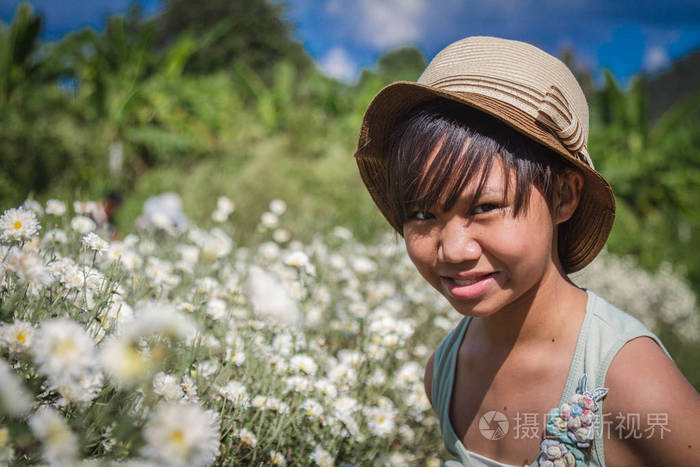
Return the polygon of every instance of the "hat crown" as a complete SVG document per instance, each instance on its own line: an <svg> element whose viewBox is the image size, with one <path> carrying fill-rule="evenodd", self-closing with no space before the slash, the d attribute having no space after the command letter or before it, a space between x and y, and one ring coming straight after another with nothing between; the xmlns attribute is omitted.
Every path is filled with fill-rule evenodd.
<svg viewBox="0 0 700 467"><path fill-rule="evenodd" d="M434 57L417 81L418 83L451 92L460 92L483 95L507 103L530 115L556 135L574 156L593 167L593 163L588 155L587 146L589 123L588 105L584 94L575 77L563 62L533 45L517 41L485 36L474 36L457 41L447 46Z"/></svg>

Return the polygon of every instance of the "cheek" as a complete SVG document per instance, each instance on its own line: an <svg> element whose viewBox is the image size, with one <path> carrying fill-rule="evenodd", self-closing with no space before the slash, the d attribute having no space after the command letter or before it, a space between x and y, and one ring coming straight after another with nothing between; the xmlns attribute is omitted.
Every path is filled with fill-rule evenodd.
<svg viewBox="0 0 700 467"><path fill-rule="evenodd" d="M405 239L405 244L408 255L411 260L420 273L427 279L426 275L430 267L434 264L436 256L433 242L427 237L417 237L407 236Z"/></svg>
<svg viewBox="0 0 700 467"><path fill-rule="evenodd" d="M531 263L549 260L552 251L553 231L553 225L548 215L541 214L533 216L513 218L506 222L496 231L492 231L488 238L489 243L501 254L503 259L514 260L523 263Z"/></svg>

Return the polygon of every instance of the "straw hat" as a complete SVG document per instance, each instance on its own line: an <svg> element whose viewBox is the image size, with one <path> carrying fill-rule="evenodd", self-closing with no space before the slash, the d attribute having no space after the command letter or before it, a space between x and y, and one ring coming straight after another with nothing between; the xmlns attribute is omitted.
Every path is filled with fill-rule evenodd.
<svg viewBox="0 0 700 467"><path fill-rule="evenodd" d="M470 37L450 44L436 55L416 82L400 81L386 86L373 98L364 116L355 157L363 180L376 204L395 229L402 234L402 227L393 220L386 198L387 179L385 157L386 143L395 121L403 114L419 104L440 97L459 102L487 113L562 156L579 169L584 176L584 185L579 206L571 219L561 226L565 240L560 258L567 274L581 269L594 259L605 243L613 224L616 205L611 187L595 169L587 150L588 128L588 107L584 94L570 70L558 59L527 43L491 37Z"/></svg>

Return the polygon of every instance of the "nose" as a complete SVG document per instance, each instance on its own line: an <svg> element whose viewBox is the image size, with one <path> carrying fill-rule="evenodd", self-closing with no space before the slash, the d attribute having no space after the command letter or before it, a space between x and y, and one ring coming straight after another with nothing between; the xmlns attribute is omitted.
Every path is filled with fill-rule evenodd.
<svg viewBox="0 0 700 467"><path fill-rule="evenodd" d="M482 251L480 243L475 237L473 230L468 223L465 224L463 219L451 219L442 226L438 246L438 257L440 261L447 263L460 263L474 261L478 260L481 255Z"/></svg>

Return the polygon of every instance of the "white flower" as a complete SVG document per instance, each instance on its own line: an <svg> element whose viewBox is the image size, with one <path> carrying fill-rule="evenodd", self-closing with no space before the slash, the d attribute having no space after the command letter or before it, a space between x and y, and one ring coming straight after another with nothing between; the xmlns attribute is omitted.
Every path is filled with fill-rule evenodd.
<svg viewBox="0 0 700 467"><path fill-rule="evenodd" d="M270 451L269 453L271 465L276 466L282 467L286 467L287 466L287 462L283 455L279 452L275 451Z"/></svg>
<svg viewBox="0 0 700 467"><path fill-rule="evenodd" d="M93 341L79 324L67 318L61 318L44 321L37 332L32 348L33 357L38 366L39 373L46 376L52 389L56 390L68 401L85 403L94 399L102 388L103 382L102 374L94 357L95 353L95 347Z"/></svg>
<svg viewBox="0 0 700 467"><path fill-rule="evenodd" d="M59 378L69 375L77 377L83 373L84 369L93 366L94 362L95 348L92 340L78 323L67 318L59 318L41 322L32 348L34 360L38 365L40 373L51 378Z"/></svg>
<svg viewBox="0 0 700 467"><path fill-rule="evenodd" d="M261 224L266 228L272 229L277 227L279 223L279 219L277 215L271 212L266 212L261 215Z"/></svg>
<svg viewBox="0 0 700 467"><path fill-rule="evenodd" d="M192 265L196 264L198 262L199 258L200 251L198 247L191 245L179 245L177 248L178 253L180 253L182 260Z"/></svg>
<svg viewBox="0 0 700 467"><path fill-rule="evenodd" d="M233 242L227 234L218 228L214 228L207 234L203 235L198 244L201 249L201 258L205 261L211 261L226 257L232 250L233 246Z"/></svg>
<svg viewBox="0 0 700 467"><path fill-rule="evenodd" d="M264 408L273 411L277 412L281 414L289 414L290 410L288 404L287 404L279 399L272 397L266 398L266 399Z"/></svg>
<svg viewBox="0 0 700 467"><path fill-rule="evenodd" d="M353 269L357 272L362 274L366 274L375 271L377 267L375 262L365 257L359 256L352 258L351 263Z"/></svg>
<svg viewBox="0 0 700 467"><path fill-rule="evenodd" d="M2 346L8 349L12 352L20 353L28 351L31 347L34 339L35 330L31 323L19 320L9 324L3 325L0 329L0 342Z"/></svg>
<svg viewBox="0 0 700 467"><path fill-rule="evenodd" d="M89 215L97 209L97 203L94 201L73 201L73 208L76 213L79 214Z"/></svg>
<svg viewBox="0 0 700 467"><path fill-rule="evenodd" d="M27 199L22 205L22 207L29 210L33 212L38 216L42 216L44 212L42 207L40 203L39 203L35 200L31 199Z"/></svg>
<svg viewBox="0 0 700 467"><path fill-rule="evenodd" d="M217 200L217 210L229 214L235 210L235 203L229 198L225 196L220 196Z"/></svg>
<svg viewBox="0 0 700 467"><path fill-rule="evenodd" d="M289 364L291 369L302 372L309 375L315 375L317 370L317 365L314 360L310 357L306 355L294 355L290 360Z"/></svg>
<svg viewBox="0 0 700 467"><path fill-rule="evenodd" d="M167 401L171 402L179 400L184 397L183 391L176 378L172 375L167 374L160 372L154 376L153 383L153 387L154 393L162 397Z"/></svg>
<svg viewBox="0 0 700 467"><path fill-rule="evenodd" d="M141 352L133 341L127 338L115 336L112 336L105 340L100 353L100 358L104 369L117 383L129 385L146 378L153 370L154 362L148 356Z"/></svg>
<svg viewBox="0 0 700 467"><path fill-rule="evenodd" d="M367 425L372 435L379 437L386 437L392 435L395 429L395 409L392 407L370 407L363 411L367 421Z"/></svg>
<svg viewBox="0 0 700 467"><path fill-rule="evenodd" d="M218 299L211 299L207 304L206 311L207 315L213 319L218 321L224 319L227 314L227 307L226 303L222 300Z"/></svg>
<svg viewBox="0 0 700 467"><path fill-rule="evenodd" d="M142 451L143 455L152 460L166 465L179 467L191 466L195 467L212 465L219 453L219 440L220 420L218 414L212 410L203 410L198 404L186 402L180 403L160 403L144 427L143 434L146 445Z"/></svg>
<svg viewBox="0 0 700 467"><path fill-rule="evenodd" d="M82 243L89 249L97 252L101 254L107 252L109 248L109 243L93 232L90 232L82 237Z"/></svg>
<svg viewBox="0 0 700 467"><path fill-rule="evenodd" d="M44 246L47 244L63 244L67 243L68 239L67 234L62 230L58 229L54 229L46 232L42 241L42 245Z"/></svg>
<svg viewBox="0 0 700 467"><path fill-rule="evenodd" d="M240 366L246 361L246 357L245 353L242 349L238 349L234 350L230 348L226 348L226 360L230 361L236 365L236 366Z"/></svg>
<svg viewBox="0 0 700 467"><path fill-rule="evenodd" d="M249 273L248 278L245 284L245 288L251 302L256 313L271 322L283 325L291 325L298 324L301 320L301 315L298 305L292 298L288 290L278 277L264 270L257 266L251 266Z"/></svg>
<svg viewBox="0 0 700 467"><path fill-rule="evenodd" d="M386 381L386 373L380 368L376 368L373 372L368 379L368 383L372 385L379 386L383 385Z"/></svg>
<svg viewBox="0 0 700 467"><path fill-rule="evenodd" d="M197 366L197 372L203 377L208 379L214 375L219 369L219 364L217 360L212 359L200 362Z"/></svg>
<svg viewBox="0 0 700 467"><path fill-rule="evenodd" d="M249 401L247 390L245 386L241 383L237 381L232 380L223 387L219 388L218 392L221 396L234 403L236 406L243 407L247 405Z"/></svg>
<svg viewBox="0 0 700 467"><path fill-rule="evenodd" d="M221 223L225 222L228 218L228 214L226 212L217 209L217 210L213 211L211 215L211 217L214 222Z"/></svg>
<svg viewBox="0 0 700 467"><path fill-rule="evenodd" d="M282 200L278 199L275 199L270 202L269 206L269 210L273 213L279 216L283 214L286 211L287 207L286 203Z"/></svg>
<svg viewBox="0 0 700 467"><path fill-rule="evenodd" d="M53 388L63 396L66 401L85 404L91 402L99 393L103 386L104 379L100 370L95 365L84 369L83 373L75 377L55 377L49 378Z"/></svg>
<svg viewBox="0 0 700 467"><path fill-rule="evenodd" d="M235 430L233 434L234 436L239 438L243 443L253 448L257 445L257 440L254 434L245 428L240 428L242 429Z"/></svg>
<svg viewBox="0 0 700 467"><path fill-rule="evenodd" d="M319 446L316 447L310 456L311 460L320 467L332 467L335 465L333 456L327 451Z"/></svg>
<svg viewBox="0 0 700 467"><path fill-rule="evenodd" d="M32 408L32 399L23 386L20 377L15 374L8 363L4 360L0 358L0 406L3 412L15 416L23 416Z"/></svg>
<svg viewBox="0 0 700 467"><path fill-rule="evenodd" d="M356 399L348 396L343 396L334 401L333 406L334 410L338 417L342 419L350 416L360 408L360 406Z"/></svg>
<svg viewBox="0 0 700 467"><path fill-rule="evenodd" d="M290 240L291 236L291 234L288 230L281 228L277 228L273 233L273 240L278 243L285 243Z"/></svg>
<svg viewBox="0 0 700 467"><path fill-rule="evenodd" d="M54 282L54 278L41 256L35 250L23 248L11 248L5 261L5 268L9 271L14 272L19 278L30 286L29 290L33 295L37 295L40 291Z"/></svg>
<svg viewBox="0 0 700 467"><path fill-rule="evenodd" d="M59 200L53 199L49 199L46 204L46 208L45 212L50 215L61 216L66 213L66 204Z"/></svg>
<svg viewBox="0 0 700 467"><path fill-rule="evenodd" d="M178 341L184 340L196 331L194 325L186 316L169 305L152 302L145 302L138 305L134 318L128 321L121 330L119 335L112 336L105 340L100 353L100 359L105 370L117 383L128 385L133 384L146 378L160 365L167 352L166 348L161 344L157 347L158 352L151 352L139 347L140 339L153 337L168 338Z"/></svg>
<svg viewBox="0 0 700 467"><path fill-rule="evenodd" d="M335 399L337 395L337 390L335 386L325 379L321 379L316 381L315 386L316 391L317 391L327 399Z"/></svg>
<svg viewBox="0 0 700 467"><path fill-rule="evenodd" d="M345 364L337 364L328 370L328 375L329 379L337 384L348 384L356 380L356 373L355 369Z"/></svg>
<svg viewBox="0 0 700 467"><path fill-rule="evenodd" d="M350 241L352 238L352 232L346 228L341 226L337 226L332 231L333 235L334 235L343 240Z"/></svg>
<svg viewBox="0 0 700 467"><path fill-rule="evenodd" d="M301 393L305 393L309 391L312 387L312 383L309 378L301 376L292 376L284 379L284 382L288 391L293 391Z"/></svg>
<svg viewBox="0 0 700 467"><path fill-rule="evenodd" d="M146 301L137 304L137 310L135 314L135 318L124 331L124 334L133 338L144 337L155 335L172 338L178 340L184 340L196 331L196 327L192 320L186 315L179 311L172 305L168 303Z"/></svg>
<svg viewBox="0 0 700 467"><path fill-rule="evenodd" d="M286 256L284 260L285 264L302 269L306 273L310 275L315 275L315 268L310 262L308 255L301 251L294 251Z"/></svg>
<svg viewBox="0 0 700 467"><path fill-rule="evenodd" d="M261 256L266 259L270 260L274 260L279 256L280 252L280 247L276 243L272 242L265 242L258 246L258 251Z"/></svg>
<svg viewBox="0 0 700 467"><path fill-rule="evenodd" d="M422 381L423 375L423 369L419 363L411 361L406 363L400 368L396 374L395 380L397 384L401 387L408 387L414 384L414 383Z"/></svg>
<svg viewBox="0 0 700 467"><path fill-rule="evenodd" d="M266 409L265 405L267 400L267 397L258 395L254 397L250 403L251 406L258 409Z"/></svg>
<svg viewBox="0 0 700 467"><path fill-rule="evenodd" d="M304 415L313 418L320 418L323 413L323 407L316 401L312 399L306 399L300 406Z"/></svg>
<svg viewBox="0 0 700 467"><path fill-rule="evenodd" d="M196 381L188 375L184 375L182 379L181 387L183 390L185 395L184 398L191 401L195 402L199 401L198 400Z"/></svg>
<svg viewBox="0 0 700 467"><path fill-rule="evenodd" d="M74 217L71 221L71 228L82 234L86 234L95 230L96 226L95 222L91 218L79 215Z"/></svg>
<svg viewBox="0 0 700 467"><path fill-rule="evenodd" d="M77 459L79 450L77 436L72 432L64 419L55 409L48 407L41 407L37 412L30 417L29 422L30 428L36 437L42 441L44 457L47 462L52 465L72 465Z"/></svg>
<svg viewBox="0 0 700 467"><path fill-rule="evenodd" d="M13 208L6 210L0 218L0 240L7 242L20 242L29 240L39 232L40 225L34 212L21 207L19 208Z"/></svg>

